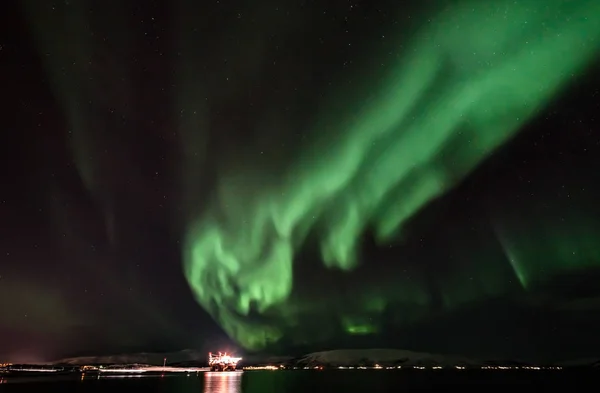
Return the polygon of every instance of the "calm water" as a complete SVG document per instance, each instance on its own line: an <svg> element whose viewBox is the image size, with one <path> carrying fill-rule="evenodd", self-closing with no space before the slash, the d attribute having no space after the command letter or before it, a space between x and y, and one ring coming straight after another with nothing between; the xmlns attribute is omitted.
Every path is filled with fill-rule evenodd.
<svg viewBox="0 0 600 393"><path fill-rule="evenodd" d="M445 391L452 387L461 389L461 393L468 391L479 392L490 387L498 387L509 389L522 387L539 388L547 391L564 388L573 391L589 391L600 388L600 372L577 373L568 371L529 371L525 372L515 371L506 372L498 371L410 371L363 370L361 371L341 370L339 371L252 371L229 373L203 373L186 376L143 376L113 377L55 378L37 377L33 378L5 379L0 386L0 392L79 392L83 393L120 391L124 392L207 393L297 393L341 392L345 393L374 392Z"/></svg>

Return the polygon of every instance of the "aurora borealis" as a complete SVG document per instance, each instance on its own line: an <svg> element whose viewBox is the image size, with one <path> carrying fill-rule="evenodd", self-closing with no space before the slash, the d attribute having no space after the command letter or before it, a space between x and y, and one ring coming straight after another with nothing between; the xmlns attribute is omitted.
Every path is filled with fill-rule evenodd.
<svg viewBox="0 0 600 393"><path fill-rule="evenodd" d="M220 179L216 193L217 205L197 224L201 229L188 237L187 276L201 303L215 314L228 332L246 345L260 347L282 334L262 325L255 329L244 322L253 301L259 314L273 307L287 308L293 285L293 266L295 254L311 230L316 231L324 265L349 271L357 264L356 246L366 227L372 226L380 244L384 245L408 219L435 198L443 194L496 148L508 140L596 53L596 45L600 32L600 19L586 17L600 14L600 5L586 2L569 4L548 1L544 13L535 11L535 3L493 5L481 3L446 8L434 17L435 23L409 41L406 52L381 71L382 87L368 86L352 105L356 113L349 117L334 116L336 104L324 104L314 126L314 132L325 134L315 146L309 144L288 172L259 188L248 187L260 174L245 174L242 180L235 170L231 176ZM524 286L528 278L516 260L514 270ZM417 302L428 303L427 294L417 290L411 296ZM559 12L573 19L563 23L553 20ZM513 46L518 39L526 46ZM333 92L332 101L340 100Z"/></svg>
<svg viewBox="0 0 600 393"><path fill-rule="evenodd" d="M600 323L600 287L595 286L600 260L600 216L597 205L600 137L594 117L600 98L595 74L600 48L600 3L591 0L441 1L400 5L384 1L319 4L312 2L195 5L190 2L112 5L84 0L41 5L31 0L19 9L32 50L22 57L37 65L39 85L14 94L27 119L13 127L36 136L34 145L18 138L15 160L34 163L23 168L23 185L7 200L15 223L31 205L36 212L7 240L35 232L38 240L2 243L9 255L29 255L23 261L52 256L55 269L34 279L27 277L28 268L7 262L2 278L12 283L6 293L16 297L30 279L36 294L24 297L19 310L0 320L3 329L36 332L52 307L70 326L54 323L51 336L77 335L79 345L102 350L72 329L83 329L115 348L168 347L202 345L221 330L243 350L280 352L345 345L383 345L439 352L485 352L502 356L580 356L589 348L582 343ZM22 318L20 309L37 307L31 297L49 299L34 325ZM568 354L550 348L555 339L572 348Z"/></svg>

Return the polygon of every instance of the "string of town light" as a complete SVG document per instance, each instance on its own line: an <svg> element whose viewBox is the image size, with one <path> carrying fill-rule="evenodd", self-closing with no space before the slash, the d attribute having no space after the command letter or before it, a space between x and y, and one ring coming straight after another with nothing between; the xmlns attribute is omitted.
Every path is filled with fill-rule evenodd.
<svg viewBox="0 0 600 393"><path fill-rule="evenodd" d="M245 370L269 370L273 371L280 370L323 370L327 369L350 370L407 370L411 369L420 370L449 370L453 369L458 370L562 370L563 368L559 366L445 366L419 366L415 365L411 366L383 366L379 365L369 366L338 366L336 367L322 366L288 367L284 365L275 366L273 365L267 365L265 366L249 366L242 368Z"/></svg>
<svg viewBox="0 0 600 393"><path fill-rule="evenodd" d="M114 365L93 365L71 366L14 364L10 363L0 363L0 373L2 377L7 376L40 373L50 374L81 373L82 380L85 376L93 376L98 377L105 376L128 375L134 376L149 373L153 374L182 373L190 374L204 372L240 372L237 367L242 358L229 355L225 352L208 353L208 367L185 367L167 366L165 357L162 366L136 364ZM360 365L356 366L341 366L333 367L326 365L313 364L300 367L281 364L279 365L247 366L241 369L245 371L264 370L276 371L281 370L323 370L327 369L352 370L452 370L563 370L561 366L507 365L497 365L467 366L461 365L449 366L433 365L429 366L417 365L398 365L392 366L375 364L371 366Z"/></svg>

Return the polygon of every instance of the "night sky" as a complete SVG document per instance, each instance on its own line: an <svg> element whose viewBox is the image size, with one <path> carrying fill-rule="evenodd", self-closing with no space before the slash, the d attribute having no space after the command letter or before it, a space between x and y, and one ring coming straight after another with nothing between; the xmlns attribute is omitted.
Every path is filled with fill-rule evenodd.
<svg viewBox="0 0 600 393"><path fill-rule="evenodd" d="M600 2L593 0L386 1L382 0L278 1L167 1L26 0L7 2L0 29L0 58L3 98L0 168L0 317L1 357L15 361L34 361L75 355L177 350L187 348L290 354L334 348L384 347L488 357L557 359L598 355L600 348L600 135L598 115L600 108Z"/></svg>

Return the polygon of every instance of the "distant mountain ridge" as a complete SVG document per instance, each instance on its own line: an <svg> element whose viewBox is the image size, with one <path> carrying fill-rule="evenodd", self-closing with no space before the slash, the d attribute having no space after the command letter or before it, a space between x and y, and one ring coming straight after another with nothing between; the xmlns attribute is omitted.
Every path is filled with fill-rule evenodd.
<svg viewBox="0 0 600 393"><path fill-rule="evenodd" d="M100 356L88 356L67 358L51 362L55 364L81 365L92 364L137 364L162 365L165 358L167 364L171 365L194 366L207 364L207 352L193 349L187 349L179 351L164 353L146 353L124 354ZM272 356L243 356L243 364L288 363L293 357Z"/></svg>
<svg viewBox="0 0 600 393"><path fill-rule="evenodd" d="M169 364L182 362L199 361L206 362L207 354L193 349L186 349L181 351L165 353L146 353L124 354L100 356L91 356L75 357L63 359L51 362L57 364L81 365L88 364L134 364L132 363L144 364L161 365L166 357Z"/></svg>
<svg viewBox="0 0 600 393"><path fill-rule="evenodd" d="M314 366L318 365L339 367L340 366L373 366L375 365L388 366L477 366L485 364L478 360L457 356L433 354L394 349L375 349L357 350L347 349L345 350L334 350L311 353L298 360L298 365L307 366Z"/></svg>
<svg viewBox="0 0 600 393"><path fill-rule="evenodd" d="M272 356L262 356L252 355L243 357L242 365L251 365L281 364L291 367L306 367L323 366L332 367L355 366L422 366L427 367L436 366L451 367L456 366L475 367L495 365L516 366L531 365L531 363L517 360L484 360L452 355L435 354L396 349L339 349L311 353L300 357ZM204 366L207 361L207 352L191 349L186 349L181 351L165 353L146 353L124 354L105 356L91 356L66 358L51 363L56 364L81 365L88 364L137 364L162 365L165 357L168 365L197 366ZM553 365L567 367L600 367L600 360L596 358L558 362Z"/></svg>

